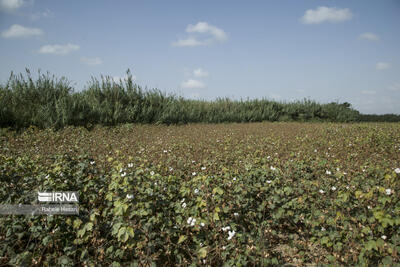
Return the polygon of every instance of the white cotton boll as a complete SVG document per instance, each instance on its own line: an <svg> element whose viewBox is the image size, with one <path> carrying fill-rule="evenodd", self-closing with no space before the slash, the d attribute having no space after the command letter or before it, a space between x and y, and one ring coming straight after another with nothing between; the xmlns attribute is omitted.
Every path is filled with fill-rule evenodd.
<svg viewBox="0 0 400 267"><path fill-rule="evenodd" d="M228 240L232 239L234 236L236 232L233 230L231 231L229 231L228 234Z"/></svg>
<svg viewBox="0 0 400 267"><path fill-rule="evenodd" d="M231 229L230 226L225 226L227 227L223 227L222 230L222 231L226 232L226 231Z"/></svg>

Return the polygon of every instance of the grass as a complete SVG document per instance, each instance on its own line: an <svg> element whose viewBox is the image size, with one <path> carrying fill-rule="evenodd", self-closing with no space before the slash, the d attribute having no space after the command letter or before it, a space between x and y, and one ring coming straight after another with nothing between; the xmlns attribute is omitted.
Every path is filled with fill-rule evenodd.
<svg viewBox="0 0 400 267"><path fill-rule="evenodd" d="M241 100L233 100L226 98L221 98L211 101L186 99L172 94L168 95L157 89L145 90L133 83L132 76L128 70L126 80L117 83L110 77L104 76L100 79L92 78L83 91L75 92L67 79L63 77L59 79L54 76L39 73L35 80L28 69L25 74L16 75L12 73L7 83L0 86L0 127L11 127L15 129L25 128L32 125L42 128L50 127L59 129L69 125L90 127L96 124L111 126L126 123L141 123L174 124L200 123L243 122L283 121L315 121L348 122L356 121L361 118L359 112L353 109L349 103L339 103L335 102L322 104L306 99L289 103L272 101L267 99Z"/></svg>

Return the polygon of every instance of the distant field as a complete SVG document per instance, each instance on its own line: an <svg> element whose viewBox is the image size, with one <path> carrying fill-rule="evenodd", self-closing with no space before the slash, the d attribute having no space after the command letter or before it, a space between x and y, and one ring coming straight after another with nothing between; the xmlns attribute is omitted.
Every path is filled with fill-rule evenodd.
<svg viewBox="0 0 400 267"><path fill-rule="evenodd" d="M34 191L80 191L80 216L0 216L0 264L33 265L128 265L133 262L142 265L217 265L226 264L259 265L322 263L350 265L361 264L374 265L378 263L389 264L400 261L400 123L384 123L342 124L336 123L245 123L241 124L193 124L178 126L126 124L121 126L106 127L96 126L90 132L83 127L68 127L58 131L30 128L21 134L2 129L0 136L0 204L30 203L25 194Z"/></svg>

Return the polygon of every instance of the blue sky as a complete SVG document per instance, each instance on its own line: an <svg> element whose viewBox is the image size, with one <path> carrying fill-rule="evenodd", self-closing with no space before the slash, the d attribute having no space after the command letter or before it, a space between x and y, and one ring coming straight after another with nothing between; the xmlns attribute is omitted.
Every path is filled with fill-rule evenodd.
<svg viewBox="0 0 400 267"><path fill-rule="evenodd" d="M76 90L82 90L93 75L99 78L101 74L124 78L126 69L130 68L138 84L191 98L213 99L217 97L246 98L268 98L284 101L300 100L306 98L325 103L333 101L348 102L363 113L400 113L400 0L376 0L342 1L326 0L232 1L122 1L0 0L0 81L4 83L12 71L19 73L27 67L36 73L38 69L69 78Z"/></svg>

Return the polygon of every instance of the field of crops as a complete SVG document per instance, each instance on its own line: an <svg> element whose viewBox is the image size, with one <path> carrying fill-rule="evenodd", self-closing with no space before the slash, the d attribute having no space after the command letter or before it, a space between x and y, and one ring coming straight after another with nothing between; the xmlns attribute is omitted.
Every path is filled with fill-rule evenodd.
<svg viewBox="0 0 400 267"><path fill-rule="evenodd" d="M176 126L127 124L113 127L97 126L89 131L83 127L68 127L58 131L31 128L18 133L3 128L0 134L0 204L29 204L37 201L28 197L30 192L43 191L79 191L80 214L76 216L40 216L4 215L0 217L0 265L90 266L95 265L131 266L209 265L280 265L288 263L295 265L317 264L350 265L393 265L400 260L400 123L384 123L342 124L336 123L277 123L199 124Z"/></svg>

